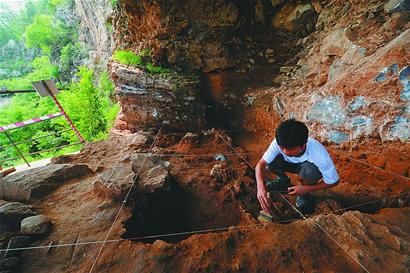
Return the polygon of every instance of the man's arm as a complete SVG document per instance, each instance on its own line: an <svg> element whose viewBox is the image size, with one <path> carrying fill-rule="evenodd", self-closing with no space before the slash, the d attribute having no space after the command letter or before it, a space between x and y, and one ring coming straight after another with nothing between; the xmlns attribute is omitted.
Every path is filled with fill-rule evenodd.
<svg viewBox="0 0 410 273"><path fill-rule="evenodd" d="M264 177L263 173L266 168L268 164L264 159L260 159L260 160L256 166L255 171L256 180L257 184L257 197L260 204L263 210L267 212L272 213L271 210L271 204L267 194L266 185L265 187Z"/></svg>
<svg viewBox="0 0 410 273"><path fill-rule="evenodd" d="M338 181L332 184L327 184L323 182L318 184L313 185L309 185L293 186L288 188L290 196L291 195L303 195L310 192L328 189L333 187L339 184L339 179Z"/></svg>

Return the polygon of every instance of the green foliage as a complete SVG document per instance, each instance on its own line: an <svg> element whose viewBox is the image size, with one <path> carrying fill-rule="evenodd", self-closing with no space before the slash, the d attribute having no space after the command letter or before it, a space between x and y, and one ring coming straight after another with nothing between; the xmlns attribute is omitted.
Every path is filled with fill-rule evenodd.
<svg viewBox="0 0 410 273"><path fill-rule="evenodd" d="M50 3L49 4L53 7L63 6L67 6L71 4L72 0L50 0Z"/></svg>
<svg viewBox="0 0 410 273"><path fill-rule="evenodd" d="M113 31L113 25L111 23L107 22L106 21L105 26L106 28L109 33L112 33Z"/></svg>
<svg viewBox="0 0 410 273"><path fill-rule="evenodd" d="M154 64L148 63L145 68L146 68L149 73L155 74L159 74L170 73L171 71L172 70L165 68L152 65Z"/></svg>
<svg viewBox="0 0 410 273"><path fill-rule="evenodd" d="M111 0L111 4L112 8L115 8L117 6L118 2L118 0Z"/></svg>
<svg viewBox="0 0 410 273"><path fill-rule="evenodd" d="M122 64L129 65L142 65L142 62L141 57L130 51L124 50L118 50L114 52L113 57L114 60L117 61Z"/></svg>
<svg viewBox="0 0 410 273"><path fill-rule="evenodd" d="M58 75L58 66L52 65L48 56L43 56L37 58L33 60L32 67L33 65L33 71L23 77L11 78L3 80L0 80L0 88L4 88L9 90L13 90L30 89L32 88L31 82L40 80L45 79L56 78Z"/></svg>
<svg viewBox="0 0 410 273"><path fill-rule="evenodd" d="M81 67L77 75L80 79L77 83L73 83L69 89L70 91L62 92L60 96L61 102L83 136L86 140L91 141L107 136L108 130L111 125L113 113L117 114L118 107L114 107L114 103L110 99L113 90L113 86L106 73L103 73L100 78L98 83L94 83L94 72L86 67ZM74 141L73 137L70 142Z"/></svg>
<svg viewBox="0 0 410 273"><path fill-rule="evenodd" d="M34 47L41 48L44 53L51 53L51 47L59 37L57 28L53 22L52 17L48 15L43 14L35 17L34 22L27 27L25 33L26 41L26 45L30 48Z"/></svg>
<svg viewBox="0 0 410 273"><path fill-rule="evenodd" d="M79 43L71 44L73 43L68 43L67 45L62 48L60 58L59 75L63 77L61 78L67 79L71 79L75 72L76 72L76 68L79 63L81 63L82 60L86 58L86 53L83 49L81 45Z"/></svg>
<svg viewBox="0 0 410 273"><path fill-rule="evenodd" d="M143 49L139 55L127 50L118 50L114 52L113 56L113 60L114 60L122 64L135 66L139 66L145 69L149 73L156 74L160 74L169 73L172 71L169 69L157 66L154 66L151 62L152 56L152 52L148 49Z"/></svg>
<svg viewBox="0 0 410 273"><path fill-rule="evenodd" d="M46 79L55 79L60 88L63 82L67 88L58 95L60 101L84 137L89 141L93 141L106 138L119 110L118 104L113 102L113 85L109 78L107 73L101 73L97 81L93 71L84 67L78 68L88 54L77 41L78 25L73 9L73 0L27 0L23 9L18 12L14 12L0 5L0 65L2 69L0 75L0 89L5 88L11 90L32 89L31 82ZM36 138L33 142L18 144L23 154L34 153L77 142L78 140L63 117L53 119L9 132L15 142ZM37 117L60 111L50 97L40 98L36 93L29 94L19 94L12 97L9 104L0 106L0 126ZM20 156L13 147L1 147L6 146L10 143L4 133L0 133L0 160ZM53 156L78 149L79 145L26 157L30 160ZM0 163L3 167L23 162L19 159ZM76 73L76 82L68 84Z"/></svg>
<svg viewBox="0 0 410 273"><path fill-rule="evenodd" d="M79 81L71 84L67 90L61 92L57 97L76 126L84 138L89 141L94 141L104 139L108 136L108 131L111 127L119 111L119 105L111 100L113 89L113 85L107 73L102 73L96 83L93 71L85 67L81 67L78 73ZM64 132L60 132L70 128L67 122L62 116L48 121L28 126L18 130L11 131L12 138L16 142L34 138L43 137L31 143L20 144L19 147L24 154L50 149L60 146L78 142L76 135L70 130ZM13 97L11 103L3 108L0 108L0 125L4 125L33 118L42 116L46 114L59 112L58 109L50 97L41 98L36 94L20 94ZM7 158L18 157L17 151L12 147L8 147L3 149L0 148L0 159ZM28 158L38 159L50 156L54 156L60 152L53 151L48 153L36 155ZM2 146L9 143L4 134L0 134L0 142ZM18 161L11 161L1 165L5 166L14 164ZM42 137L54 132L55 136Z"/></svg>

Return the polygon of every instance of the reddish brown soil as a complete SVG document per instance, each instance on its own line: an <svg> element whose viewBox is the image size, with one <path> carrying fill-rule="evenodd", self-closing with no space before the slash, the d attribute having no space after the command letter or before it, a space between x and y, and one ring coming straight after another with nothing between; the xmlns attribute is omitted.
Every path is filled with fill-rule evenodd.
<svg viewBox="0 0 410 273"><path fill-rule="evenodd" d="M89 272L95 260L94 272L328 272L362 272L360 266L326 234L317 227L317 222L371 272L381 272L382 267L387 272L405 272L405 258L408 253L410 209L394 207L409 206L409 184L407 179L344 158L349 156L368 163L375 164L374 157L376 153L387 159L378 161L381 167L399 171L401 165L387 158L399 158L408 163L408 156L400 145L381 146L379 151L371 151L364 153L362 147L353 147L351 152L342 151L343 156L332 154L343 181L339 186L326 192L317 193L319 200L336 201L343 207L354 205L368 201L378 201L370 205L354 208L366 212L378 212L374 215L352 212L328 214L331 209L331 205L317 211L318 216L303 221L280 196L274 196L277 220L293 220L288 224L260 225L256 218L259 212L252 169L215 133L205 135L200 134L197 142L181 141L183 134L161 134L154 151L170 162L170 172L184 194L185 215L189 220L180 232L209 229L226 228L222 230L175 237L162 237L147 243L120 239L126 231L122 223L132 217L132 207L127 205L121 211L108 239L120 241L106 243L96 262L98 254L116 216L121 203L114 203L98 208L102 201L93 191L92 185L93 177L68 182L35 206L37 210L49 216L53 223L53 230L49 235L37 241L34 245L77 243L98 241L100 243L24 251L22 272ZM98 173L110 166L115 165L118 160L139 151L148 151L150 143L133 149L128 148L133 136L114 134L110 141L90 144L78 155L71 156L59 160L73 163L88 162ZM233 142L237 150L253 167L271 140L268 136L236 133ZM221 182L209 176L213 165L218 162L213 159L216 154L224 154L228 160L228 180ZM162 234L166 234L166 223L161 223L164 227ZM150 234L132 234L136 237ZM377 210L383 207L393 207L388 209ZM164 217L159 212L157 218ZM221 135L229 141L226 134ZM293 203L293 198L286 197Z"/></svg>

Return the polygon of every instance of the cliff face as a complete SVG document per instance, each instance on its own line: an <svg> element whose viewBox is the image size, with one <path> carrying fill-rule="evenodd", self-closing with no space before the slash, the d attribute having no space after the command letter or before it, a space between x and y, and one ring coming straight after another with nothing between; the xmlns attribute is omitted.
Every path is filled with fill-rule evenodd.
<svg viewBox="0 0 410 273"><path fill-rule="evenodd" d="M112 73L111 76L115 84L116 94L121 106L121 112L117 120L116 125L118 129L135 131L142 128L158 128L162 125L181 131L188 130L197 130L203 127L205 122L204 113L205 104L201 100L199 77L189 76L174 72L162 74L150 74L142 69L128 67L114 63L111 66Z"/></svg>
<svg viewBox="0 0 410 273"><path fill-rule="evenodd" d="M114 10L113 11L112 1L108 0L75 0L75 10L80 19L80 25L79 40L85 44L88 48L90 61L98 67L105 69L109 60L110 60L113 49L113 45L114 41L112 35L112 18Z"/></svg>

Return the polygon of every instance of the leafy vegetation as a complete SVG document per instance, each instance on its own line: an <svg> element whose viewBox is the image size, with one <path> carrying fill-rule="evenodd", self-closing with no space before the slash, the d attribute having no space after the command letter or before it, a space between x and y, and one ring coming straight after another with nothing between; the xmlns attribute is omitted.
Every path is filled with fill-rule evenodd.
<svg viewBox="0 0 410 273"><path fill-rule="evenodd" d="M142 65L142 61L141 57L130 51L124 50L118 50L114 52L113 56L113 60L125 65Z"/></svg>
<svg viewBox="0 0 410 273"><path fill-rule="evenodd" d="M97 73L92 69L85 67L87 53L85 49L78 41L78 22L73 7L73 0L27 0L23 9L17 12L12 10L0 3L0 89L13 90L32 89L31 82L44 79L54 79L59 87L64 89L57 97L84 138L88 141L94 141L106 138L119 109L118 105L113 100L113 85L106 72ZM79 141L71 130L66 120L62 116L54 119L32 125L17 130L7 131L11 138L17 143L32 139L32 141L19 144L19 148L23 154L34 154L26 157L31 160L44 158L71 151L78 150L80 146L69 146ZM8 95L6 105L0 96L0 126L37 117L52 113L60 112L50 97L41 98L35 93ZM0 132L0 165L7 166L23 163L15 148L11 146L6 134ZM58 151L53 150L59 146L68 146ZM10 158L17 158L13 160L1 161Z"/></svg>
<svg viewBox="0 0 410 273"><path fill-rule="evenodd" d="M148 73L155 74L160 74L169 73L172 71L169 69L157 66L154 66L151 61L151 51L146 49L142 50L140 54L138 55L131 51L125 50L118 50L114 52L113 56L113 60L125 65L138 66L144 68Z"/></svg>

